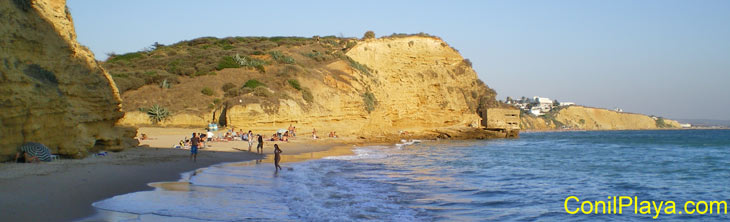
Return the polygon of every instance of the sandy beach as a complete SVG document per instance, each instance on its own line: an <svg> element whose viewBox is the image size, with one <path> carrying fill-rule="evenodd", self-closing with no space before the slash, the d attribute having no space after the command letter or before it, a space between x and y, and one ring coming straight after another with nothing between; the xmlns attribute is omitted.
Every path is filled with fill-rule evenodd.
<svg viewBox="0 0 730 222"><path fill-rule="evenodd" d="M273 153L273 144L278 143L283 151L282 162L300 161L328 156L351 154L351 147L356 144L363 144L359 140L350 138L325 138L314 140L309 137L292 138L289 142L264 141L264 155L248 152L248 145L247 141L209 142L205 148L201 149L196 162L190 161L190 149L174 149L174 145L192 133L203 131L198 129L166 128L139 128L138 137L144 132L150 139L140 141L140 147L126 149L121 152L109 152L104 156L93 155L84 159L61 159L49 163L27 164L4 163L0 165L0 210L3 220L12 221L68 221L82 218L92 215L95 211L91 204L96 201L131 192L154 189L148 183L179 180L182 173L220 163L259 160L263 162L273 162L273 155L265 155Z"/></svg>

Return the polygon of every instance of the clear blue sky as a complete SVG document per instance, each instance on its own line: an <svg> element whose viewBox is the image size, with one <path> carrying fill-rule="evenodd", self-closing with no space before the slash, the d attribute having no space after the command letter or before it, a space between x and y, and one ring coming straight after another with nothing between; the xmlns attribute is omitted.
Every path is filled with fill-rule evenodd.
<svg viewBox="0 0 730 222"><path fill-rule="evenodd" d="M109 52L123 53L140 50L156 42L168 44L204 36L226 37L231 36L299 36L330 35L360 37L367 30L373 30L377 36L399 33L427 33L441 37L471 60L480 78L498 93L498 98L543 96L590 106L610 108L619 107L627 111L676 118L702 118L730 120L730 1L721 0L683 1L660 0L632 1L343 1L214 1L158 0L152 1L130 0L120 1L68 0L80 42L93 50L99 60L103 60Z"/></svg>

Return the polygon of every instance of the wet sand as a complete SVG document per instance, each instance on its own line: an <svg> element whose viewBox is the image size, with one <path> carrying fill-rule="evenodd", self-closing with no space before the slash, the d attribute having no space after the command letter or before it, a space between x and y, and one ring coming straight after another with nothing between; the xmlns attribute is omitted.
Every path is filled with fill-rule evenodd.
<svg viewBox="0 0 730 222"><path fill-rule="evenodd" d="M329 138L314 140L310 138L295 138L288 142L264 141L264 155L248 152L247 141L211 142L199 152L197 162L190 161L190 149L174 149L174 145L187 136L189 138L192 132L201 130L171 128L139 128L139 134L145 133L150 139L140 141L140 147L127 149L121 152L109 152L104 156L92 156L84 159L76 160L60 160L48 163L26 164L4 163L0 165L0 214L4 221L67 221L84 218L95 213L91 203L125 193L154 189L149 183L179 180L182 173L220 163L256 160L263 162L273 162L273 151L273 144L279 144L283 151L282 162L299 161L337 155L347 155L351 153L351 147L355 144L361 144L360 140L347 138ZM256 151L255 142L252 151Z"/></svg>

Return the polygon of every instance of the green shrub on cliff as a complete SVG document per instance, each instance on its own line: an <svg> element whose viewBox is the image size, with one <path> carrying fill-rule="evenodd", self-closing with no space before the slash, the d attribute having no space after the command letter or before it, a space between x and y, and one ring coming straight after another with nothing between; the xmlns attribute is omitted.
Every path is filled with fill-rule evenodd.
<svg viewBox="0 0 730 222"><path fill-rule="evenodd" d="M465 59L464 58L463 63L469 67L472 67L472 63L469 59Z"/></svg>
<svg viewBox="0 0 730 222"><path fill-rule="evenodd" d="M142 52L131 52L133 53L128 53L120 55L114 55L110 58L107 60L110 62L129 61L135 59L143 57Z"/></svg>
<svg viewBox="0 0 730 222"><path fill-rule="evenodd" d="M265 69L264 65L266 65L269 63L263 60L252 58L245 56L241 56L237 54L233 57L232 57L239 67L243 67L254 68L260 72L261 73L265 73Z"/></svg>
<svg viewBox="0 0 730 222"><path fill-rule="evenodd" d="M196 73L196 69L188 63L184 63L181 59L176 59L167 64L167 66L166 71L172 74L175 74L185 76L190 76L195 74Z"/></svg>
<svg viewBox="0 0 730 222"><path fill-rule="evenodd" d="M232 88L227 90L226 90L224 94L224 97L229 98L235 97L240 95L243 94L243 90L242 89L238 89Z"/></svg>
<svg viewBox="0 0 730 222"><path fill-rule="evenodd" d="M302 92L302 98L308 103L312 103L314 98L311 92L308 88L303 88L301 92Z"/></svg>
<svg viewBox="0 0 730 222"><path fill-rule="evenodd" d="M370 68L365 65L359 63L348 56L346 58L348 61L351 67L367 75L371 75Z"/></svg>
<svg viewBox="0 0 730 222"><path fill-rule="evenodd" d="M268 53L271 55L272 59L278 62L278 63L289 64L293 64L295 61L292 57L284 55L282 52L278 51L272 51Z"/></svg>
<svg viewBox="0 0 730 222"><path fill-rule="evenodd" d="M273 95L269 90L264 87L260 87L255 89L254 88L253 95L261 97L271 97Z"/></svg>
<svg viewBox="0 0 730 222"><path fill-rule="evenodd" d="M243 86L243 88L247 88L254 89L260 86L265 86L265 84L255 79L249 79Z"/></svg>
<svg viewBox="0 0 730 222"><path fill-rule="evenodd" d="M230 89L235 88L236 86L235 84L228 82L230 83L225 83L221 88L221 90L225 92L229 90Z"/></svg>
<svg viewBox="0 0 730 222"><path fill-rule="evenodd" d="M323 53L316 51L311 52L303 53L302 55L306 56L318 62L322 62L327 60L328 58L329 57L324 54L321 54Z"/></svg>
<svg viewBox="0 0 730 222"><path fill-rule="evenodd" d="M216 68L216 70L221 70L227 68L240 68L241 66L240 64L235 61L233 57L229 56L224 56L219 62Z"/></svg>
<svg viewBox="0 0 730 222"><path fill-rule="evenodd" d="M147 109L146 109L148 116L153 124L157 124L169 118L171 115L167 109L156 104L151 107Z"/></svg>
<svg viewBox="0 0 730 222"><path fill-rule="evenodd" d="M556 107L549 112L542 116L540 117L545 119L545 121L551 124L555 125L556 128L561 128L566 125L556 119L557 112L558 114L561 108L562 110L562 107Z"/></svg>
<svg viewBox="0 0 730 222"><path fill-rule="evenodd" d="M210 88L208 87L204 87L201 91L201 93L207 96L212 96L214 95L214 91Z"/></svg>
<svg viewBox="0 0 730 222"><path fill-rule="evenodd" d="M373 93L372 93L368 91L362 95L365 107L368 113L372 112L375 108L377 104L377 101Z"/></svg>
<svg viewBox="0 0 730 222"><path fill-rule="evenodd" d="M373 31L369 31L365 32L365 33L362 39L371 39L375 38L375 35Z"/></svg>
<svg viewBox="0 0 730 222"><path fill-rule="evenodd" d="M672 126L670 125L665 123L664 118L660 117L658 117L658 119L657 117L655 121L656 123L656 127L659 128L669 128Z"/></svg>
<svg viewBox="0 0 730 222"><path fill-rule="evenodd" d="M287 82L294 88L297 90L301 91L302 89L299 82L297 81L299 80L293 79L289 79Z"/></svg>

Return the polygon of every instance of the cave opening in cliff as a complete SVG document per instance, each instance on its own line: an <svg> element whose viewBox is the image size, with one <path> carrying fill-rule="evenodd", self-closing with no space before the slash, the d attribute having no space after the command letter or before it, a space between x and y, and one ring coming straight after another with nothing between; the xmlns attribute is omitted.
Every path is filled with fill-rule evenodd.
<svg viewBox="0 0 730 222"><path fill-rule="evenodd" d="M224 127L227 126L227 117L226 117L228 105L226 103L221 110L218 120L218 124L220 127Z"/></svg>
<svg viewBox="0 0 730 222"><path fill-rule="evenodd" d="M94 144L92 148L88 150L91 152L97 152L102 150L106 147L107 143L106 141L101 139L97 139Z"/></svg>

